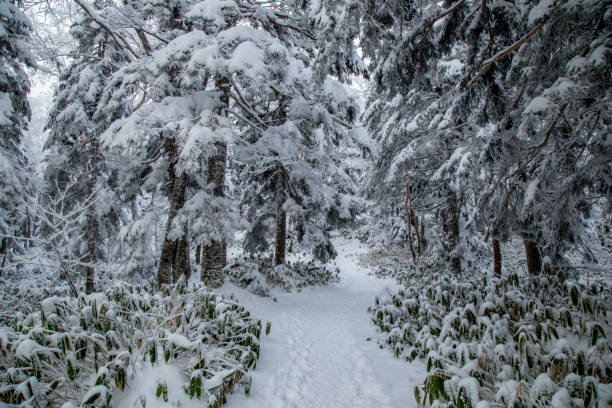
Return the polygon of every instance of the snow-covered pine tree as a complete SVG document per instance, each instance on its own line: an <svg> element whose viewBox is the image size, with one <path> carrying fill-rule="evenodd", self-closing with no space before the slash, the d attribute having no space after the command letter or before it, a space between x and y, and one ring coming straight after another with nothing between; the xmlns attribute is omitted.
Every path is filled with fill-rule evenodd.
<svg viewBox="0 0 612 408"><path fill-rule="evenodd" d="M194 182L198 191L207 185L203 175L206 171L205 163L212 154L215 143L226 144L226 135L231 135L231 129L221 110L222 98L212 90L205 92L210 74L195 70L187 73L187 64L193 52L203 45L209 35L193 26L195 21L185 16L198 2L185 3L171 2L154 6L146 1L141 4L141 10L147 10L146 20L157 28L157 41L151 45L151 55L144 55L116 73L108 86L104 98L105 104L96 112L99 117L108 116L107 110L127 99L143 98L131 115L124 120L115 123L105 136L106 147L137 164L125 170L127 179L131 179L144 188L130 197L135 201L142 197L164 197L169 201L165 231L160 250L157 275L158 283L171 283L182 274L188 274L189 268L186 218L178 213L185 208L189 186ZM159 218L146 207L140 206L138 219L127 236L146 236L151 227L145 224ZM214 201L211 190L199 197L195 209ZM223 14L227 7L220 7L212 17L211 31L215 31L214 23L225 20Z"/></svg>
<svg viewBox="0 0 612 408"><path fill-rule="evenodd" d="M186 252L178 253L179 241L185 237L204 249L201 259L203 280L210 282L220 281L220 270L225 264L225 241L231 238L240 220L229 197L224 197L226 152L251 137L246 129L261 131L278 124L278 109L283 99L291 116L291 105L302 106L297 112L303 116L305 111L317 123L332 130L324 132L324 137L335 138L332 117L317 108L308 83L296 76L306 68L312 49L312 36L305 31L304 14L299 3L286 2L262 5L246 1L228 1L206 0L157 8L151 18L164 28L159 35L166 40L158 42L151 55L143 57L117 72L109 86L100 113L108 106L135 95L143 88L147 89L146 102L127 119L117 121L105 135L107 147L131 156L136 161L146 164L141 183L152 192L158 192L169 198L170 207L158 276L161 283L173 282L169 272L177 265L188 264ZM337 121L355 109L345 105L336 117ZM325 208L318 197L317 204L324 214ZM171 259L185 259L173 265ZM269 154L272 145L265 146ZM273 141L279 141L277 132ZM174 25L162 21L175 21ZM298 160L299 153L291 160Z"/></svg>
<svg viewBox="0 0 612 408"><path fill-rule="evenodd" d="M295 240L303 249L311 251L318 260L326 261L336 255L327 232L338 223L338 219L350 219L357 203L350 197L357 192L355 183L340 164L335 161L337 144L352 143L352 125L346 122L357 108L353 99L340 83L327 78L322 89L318 94L319 100L311 91L313 69L293 58L288 50L283 54L287 61L278 65L292 68L278 77L283 81L271 84L279 93L271 103L277 108L266 116L270 119L264 122L265 130L253 132L253 142L237 149L237 158L244 164L241 205L252 223L244 244L246 249L252 252L267 248L266 232L270 229L275 230L275 264L284 264L288 215ZM273 226L268 222L274 218Z"/></svg>
<svg viewBox="0 0 612 408"><path fill-rule="evenodd" d="M108 126L112 116L103 121L93 117L100 101L101 95L111 75L128 61L125 53L102 27L94 21L90 15L82 11L70 30L77 44L73 53L77 57L60 76L47 126L48 138L45 144L46 156L46 168L44 178L43 200L49 205L56 202L59 195L63 196L61 208L52 209L62 216L70 215L80 218L78 230L72 231L72 254L86 270L86 293L95 291L94 278L96 264L105 259L108 251L108 244L113 242L118 231L121 208L117 194L116 177L99 148L99 136ZM90 7L97 17L107 19L112 4L102 0L98 0ZM42 222L41 230L44 235L47 230L51 240L55 232ZM74 208L83 208L86 213L75 213ZM124 104L124 111L130 108Z"/></svg>
<svg viewBox="0 0 612 408"><path fill-rule="evenodd" d="M461 210L470 201L470 158L472 154L468 135L485 121L491 107L485 104L479 108L469 104L462 83L465 61L469 54L469 48L455 30L456 13L463 14L463 3L454 5L447 18L441 17L451 5L431 2L421 6L402 2L368 3L363 10L369 17L363 17L363 37L360 42L366 56L372 60L370 68L374 83L364 119L372 136L378 141L381 150L378 160L378 169L371 180L371 194L382 202L392 201L394 210L404 213L409 226L408 243L413 248L424 241L421 231L437 238L428 241L444 243L430 248L446 258L451 269L456 272L461 270L462 253L468 250L468 243L461 238L462 221ZM426 229L421 226L424 221L429 225Z"/></svg>
<svg viewBox="0 0 612 408"><path fill-rule="evenodd" d="M428 2L416 5L399 2L371 3L364 7L362 49L372 61L372 72L377 88L366 116L373 134L385 141L381 158L382 170L375 179L400 186L390 170L400 174L415 168L424 169L422 196L431 202L431 191L440 196L436 183L446 180L442 196L447 197L445 230L449 243L453 241L456 217L448 217L454 207L467 213L458 224L505 241L511 234L520 234L526 241L526 251L533 269L539 271L540 246L557 263L564 245L578 239L582 216L592 204L608 194L601 186L609 184L602 174L609 174L609 150L602 146L608 115L605 107L610 101L609 88L602 81L610 53L605 40L609 34L606 6L598 2L575 2L514 4L499 2L476 2L459 0L455 2ZM575 173L574 166L591 165ZM377 111L388 116L379 121ZM563 41L564 52L556 53Z"/></svg>
<svg viewBox="0 0 612 408"><path fill-rule="evenodd" d="M356 103L341 83L327 77L326 67L312 63L316 46L315 37L307 29L308 9L298 1L291 13L293 19L291 24L300 30L277 31L273 34L278 43L265 57L266 73L257 81L239 81L236 87L240 100L236 107L254 122L250 125L242 122L244 138L249 144L236 147L237 159L245 165L239 177L242 191L241 204L252 225L243 244L251 253L267 248L266 232L274 229L275 255L276 265L284 263L287 234L287 218L289 217L293 239L324 262L336 255L327 232L331 227L330 218L350 218L351 201L345 195L356 191L354 183L334 159L334 151L341 142L346 144L354 139L353 121L357 112ZM340 184L347 185L343 194L336 187ZM264 50L267 45L257 43Z"/></svg>
<svg viewBox="0 0 612 408"><path fill-rule="evenodd" d="M0 0L0 257L1 255L0 268L5 265L11 252L20 249L24 242L13 238L29 235L27 209L22 205L24 193L31 189L27 173L27 160L20 146L22 140L23 132L27 127L31 112L27 98L30 88L30 83L25 68L35 66L35 61L30 51L28 42L31 30L30 23L14 0Z"/></svg>
<svg viewBox="0 0 612 408"><path fill-rule="evenodd" d="M473 62L475 73L468 84L472 88L478 87L482 78L492 74L508 91L507 108L485 137L478 166L486 165L488 185L479 198L479 205L475 211L491 214L496 229L517 233L524 238L530 273L539 273L541 268L562 267L567 263L563 256L569 248L583 248L588 259L590 250L585 246L585 225L596 209L610 208L612 152L609 147L609 125L612 120L609 107L612 99L609 77L612 54L609 42L612 35L610 5L596 1L572 1L524 3L503 20L516 33L513 42L496 36L494 40L502 46Z"/></svg>

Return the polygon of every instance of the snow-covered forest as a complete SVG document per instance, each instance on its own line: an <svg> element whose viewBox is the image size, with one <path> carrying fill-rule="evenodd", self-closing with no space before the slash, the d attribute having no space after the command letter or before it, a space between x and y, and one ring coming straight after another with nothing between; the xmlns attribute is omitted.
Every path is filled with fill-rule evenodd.
<svg viewBox="0 0 612 408"><path fill-rule="evenodd" d="M0 407L208 407L293 407L584 408L612 406L612 2L603 0L0 0Z"/></svg>

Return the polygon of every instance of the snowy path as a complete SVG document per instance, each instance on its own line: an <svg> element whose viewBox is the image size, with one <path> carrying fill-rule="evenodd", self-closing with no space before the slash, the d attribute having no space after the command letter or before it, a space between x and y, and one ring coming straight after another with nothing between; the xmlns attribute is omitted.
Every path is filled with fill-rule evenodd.
<svg viewBox="0 0 612 408"><path fill-rule="evenodd" d="M393 281L368 276L366 270L358 265L354 253L366 251L354 241L337 238L334 243L339 254L335 262L340 269L340 282L331 286L304 290L300 293L276 294L278 304L269 298L260 298L227 283L221 290L227 294L233 293L256 317L273 322L270 335L262 338L261 356L254 371L251 395L247 397L239 392L229 397L228 408L363 408L399 408L416 406L413 389L425 376L425 367L420 363L409 363L394 358L389 350L378 348L375 341L366 341L367 337L375 338L377 334L367 311L375 296L394 285Z"/></svg>

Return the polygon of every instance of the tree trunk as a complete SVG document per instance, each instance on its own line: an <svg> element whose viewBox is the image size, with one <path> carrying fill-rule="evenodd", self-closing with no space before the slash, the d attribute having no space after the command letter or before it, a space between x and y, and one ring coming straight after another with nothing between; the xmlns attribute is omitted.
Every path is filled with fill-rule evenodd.
<svg viewBox="0 0 612 408"><path fill-rule="evenodd" d="M524 244L526 256L527 267L529 274L539 274L541 270L541 260L539 251L535 242L527 240L524 240Z"/></svg>
<svg viewBox="0 0 612 408"><path fill-rule="evenodd" d="M447 238L447 249L449 253L449 265L452 271L457 274L461 272L461 256L459 253L459 211L458 200L456 194L449 190L447 196L446 214L443 221L444 223L444 228Z"/></svg>
<svg viewBox="0 0 612 408"><path fill-rule="evenodd" d="M166 145L167 154L173 159L169 168L170 188L170 208L167 221L166 229L162 246L158 270L158 284L172 284L175 276L180 276L180 274L185 272L185 266L190 261L184 259L184 251L178 254L180 261L175 261L177 246L177 240L173 240L169 239L169 234L172 228L173 221L179 211L183 206L185 201L186 176L184 173L179 177L176 176L174 166L176 162L176 147L174 138L167 138ZM180 264L179 270L175 272L173 270L176 264Z"/></svg>
<svg viewBox="0 0 612 408"><path fill-rule="evenodd" d="M288 247L287 251L288 253L292 253L293 249L293 245L295 236L295 224L294 222L291 232Z"/></svg>
<svg viewBox="0 0 612 408"><path fill-rule="evenodd" d="M4 268L5 265L8 257L8 245L9 241L7 237L4 237L0 243L0 255L3 255L2 263L0 268ZM2 274L3 269L0 269L0 276L1 278Z"/></svg>
<svg viewBox="0 0 612 408"><path fill-rule="evenodd" d="M277 163L276 184L276 200L277 204L276 215L275 248L274 261L275 259L275 265L285 264L286 237L286 212L282 209L286 198L287 182L287 177L285 169L280 162ZM288 99L283 96L279 102L278 113L278 122L280 126L286 123L287 112L288 108Z"/></svg>
<svg viewBox="0 0 612 408"><path fill-rule="evenodd" d="M86 270L86 294L92 294L95 290L95 270L94 265L97 261L96 250L98 239L98 231L99 227L94 208L93 205L86 210L86 241L88 253L88 262L89 264ZM94 140L91 146L92 147L91 156L91 168L89 169L90 177L88 181L89 195L94 194L96 189L98 170L98 152L99 152L97 140Z"/></svg>
<svg viewBox="0 0 612 408"><path fill-rule="evenodd" d="M96 261L96 245L95 240L97 228L97 221L94 214L93 215L91 209L89 209L87 217L87 237L88 259L88 264L86 274L86 294L92 294L95 290L95 270L94 265Z"/></svg>
<svg viewBox="0 0 612 408"><path fill-rule="evenodd" d="M492 242L493 246L493 271L496 276L501 276L502 263L501 254L500 244L498 240L494 238Z"/></svg>
<svg viewBox="0 0 612 408"><path fill-rule="evenodd" d="M279 198L277 203L276 224L275 247L275 265L285 264L286 233L286 213L282 207L284 203L282 199L283 198Z"/></svg>
<svg viewBox="0 0 612 408"><path fill-rule="evenodd" d="M201 245L197 245L196 250L195 257L195 261L198 266L200 264L201 254L202 247Z"/></svg>
<svg viewBox="0 0 612 408"><path fill-rule="evenodd" d="M413 263L416 263L416 256L413 244L412 233L412 216L413 216L411 208L411 204L410 187L408 181L405 184L405 195L404 206L406 214L405 213L408 225L408 235L409 247L413 261ZM399 214L399 206L398 209L398 216Z"/></svg>
<svg viewBox="0 0 612 408"><path fill-rule="evenodd" d="M225 240L218 241L214 240L204 247L202 259L201 277L201 281L213 286L222 285L224 278L221 271L226 265L226 245ZM215 142L216 151L214 155L210 156L208 160L208 167L207 184L213 183L213 194L217 197L224 197L224 182L226 166L227 146L221 142ZM221 104L218 114L222 116L227 116L226 110L229 106L230 81L224 77L220 77L216 79L216 86L221 92L220 100Z"/></svg>
<svg viewBox="0 0 612 408"><path fill-rule="evenodd" d="M188 247L189 246L188 239L188 228L189 227L185 226L185 230L183 236L177 240L176 244L176 248L175 261L173 265L173 278L174 282L177 282L183 274L187 279L191 276Z"/></svg>
<svg viewBox="0 0 612 408"><path fill-rule="evenodd" d="M421 217L420 225L419 244L419 255L424 250L426 246L426 242L424 232L424 217L425 216Z"/></svg>

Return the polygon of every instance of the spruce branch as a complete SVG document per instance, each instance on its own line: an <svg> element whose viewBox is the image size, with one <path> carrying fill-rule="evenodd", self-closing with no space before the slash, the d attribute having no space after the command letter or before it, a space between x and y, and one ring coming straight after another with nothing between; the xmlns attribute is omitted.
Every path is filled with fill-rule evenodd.
<svg viewBox="0 0 612 408"><path fill-rule="evenodd" d="M550 18L550 15L544 18L541 22L528 33L523 37L510 46L505 49L501 51L497 54L484 62L484 63L477 75L468 83L468 87L470 87L485 73L486 73L495 62L503 58L515 50L532 37L543 27Z"/></svg>

